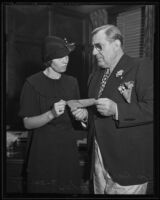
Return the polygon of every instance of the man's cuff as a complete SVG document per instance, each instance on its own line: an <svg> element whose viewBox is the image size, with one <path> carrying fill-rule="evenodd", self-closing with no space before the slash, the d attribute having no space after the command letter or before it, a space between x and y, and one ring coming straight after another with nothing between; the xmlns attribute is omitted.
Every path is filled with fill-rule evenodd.
<svg viewBox="0 0 160 200"><path fill-rule="evenodd" d="M116 103L116 112L114 116L112 117L116 120L118 120L118 108Z"/></svg>

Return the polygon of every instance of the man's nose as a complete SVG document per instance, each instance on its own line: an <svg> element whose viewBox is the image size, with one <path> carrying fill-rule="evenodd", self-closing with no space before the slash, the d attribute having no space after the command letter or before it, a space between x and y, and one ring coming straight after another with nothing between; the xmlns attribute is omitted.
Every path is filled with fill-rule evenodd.
<svg viewBox="0 0 160 200"><path fill-rule="evenodd" d="M94 46L92 53L93 55L97 55L99 52Z"/></svg>

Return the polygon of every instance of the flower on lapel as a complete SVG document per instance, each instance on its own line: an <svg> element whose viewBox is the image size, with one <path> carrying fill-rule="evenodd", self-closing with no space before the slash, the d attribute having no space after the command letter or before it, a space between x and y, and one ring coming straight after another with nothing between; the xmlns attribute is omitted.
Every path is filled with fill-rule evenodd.
<svg viewBox="0 0 160 200"><path fill-rule="evenodd" d="M130 81L126 82L122 84L118 87L118 89L128 103L132 102L131 101L131 97L132 89L134 86L134 81Z"/></svg>
<svg viewBox="0 0 160 200"><path fill-rule="evenodd" d="M121 76L121 80L122 79L122 75L124 72L124 70L119 70L118 72L117 70L116 77L117 77Z"/></svg>

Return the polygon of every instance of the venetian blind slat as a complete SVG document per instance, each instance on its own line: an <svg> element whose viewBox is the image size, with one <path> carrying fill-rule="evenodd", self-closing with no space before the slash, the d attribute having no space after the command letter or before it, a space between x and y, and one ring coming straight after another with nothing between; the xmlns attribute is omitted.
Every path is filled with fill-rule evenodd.
<svg viewBox="0 0 160 200"><path fill-rule="evenodd" d="M141 37L145 36L144 35L144 33L142 25L142 10L141 8L135 9L123 12L118 14L117 19L117 25L120 29L124 39L124 43L123 48L125 52L129 55L133 57L137 57L141 55L142 55L143 48L143 44L141 41Z"/></svg>

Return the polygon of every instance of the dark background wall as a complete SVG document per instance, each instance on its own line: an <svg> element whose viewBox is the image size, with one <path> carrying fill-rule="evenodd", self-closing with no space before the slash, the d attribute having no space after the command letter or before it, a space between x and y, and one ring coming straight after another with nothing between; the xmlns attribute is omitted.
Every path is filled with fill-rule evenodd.
<svg viewBox="0 0 160 200"><path fill-rule="evenodd" d="M87 94L87 90L86 86L89 72L89 68L87 65L87 58L85 55L85 49L84 47L87 40L88 43L87 37L88 33L86 27L88 19L82 15L72 12L68 12L64 9L55 8L54 6L44 6L40 8L36 8L35 6L10 5L11 6L5 6L4 14L5 18L6 52L6 124L10 126L10 129L15 130L23 129L22 122L18 115L19 107L19 102L21 90L25 80L27 77L43 69L42 64L42 42L45 36L50 35L56 35L63 38L67 38L67 40L76 43L76 47L75 51L70 54L70 58L67 71L66 73L72 75L78 79L80 89L81 97L85 98Z"/></svg>

